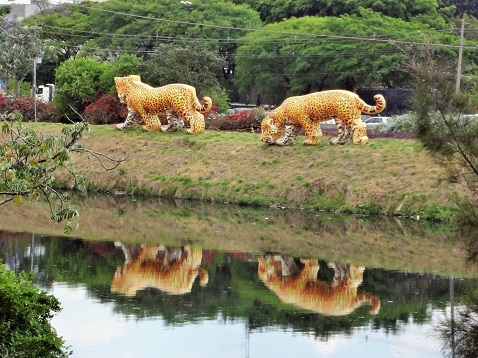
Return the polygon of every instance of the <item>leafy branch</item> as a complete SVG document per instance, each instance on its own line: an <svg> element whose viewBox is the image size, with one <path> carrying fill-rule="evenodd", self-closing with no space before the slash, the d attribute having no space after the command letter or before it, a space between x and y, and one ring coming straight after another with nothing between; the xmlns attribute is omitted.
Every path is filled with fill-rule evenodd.
<svg viewBox="0 0 478 358"><path fill-rule="evenodd" d="M60 135L56 136L50 135L45 136L24 125L21 114L15 112L7 114L0 114L1 133L0 156L0 205L13 201L17 205L22 205L23 201L34 202L41 197L45 197L50 207L52 221L58 223L66 219L65 233L70 233L79 216L78 211L72 206L67 193L62 193L55 189L55 172L63 168L73 179L74 184L72 188L86 194L88 179L72 169L71 154L75 152L91 155L99 161L101 166L106 170L112 170L126 159L114 159L104 154L85 149L79 142L84 132L88 131L89 127L86 121L77 122L63 128Z"/></svg>

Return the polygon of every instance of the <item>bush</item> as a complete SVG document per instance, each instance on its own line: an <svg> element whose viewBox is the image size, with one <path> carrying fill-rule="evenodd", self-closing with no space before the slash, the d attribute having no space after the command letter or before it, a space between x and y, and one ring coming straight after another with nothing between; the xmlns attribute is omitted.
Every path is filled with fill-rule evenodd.
<svg viewBox="0 0 478 358"><path fill-rule="evenodd" d="M126 118L127 114L127 107L119 102L118 97L114 94L105 94L94 101L87 105L83 113L83 117L88 123L93 124L106 124L119 123L123 122Z"/></svg>
<svg viewBox="0 0 478 358"><path fill-rule="evenodd" d="M12 113L17 111L21 113L24 121L34 121L35 119L34 97L21 96L17 97L6 95L0 95L0 113ZM42 122L55 122L57 119L57 113L56 108L53 104L44 102L40 100L37 100L36 110L37 114L37 121Z"/></svg>
<svg viewBox="0 0 478 358"><path fill-rule="evenodd" d="M55 297L40 290L31 283L31 275L22 272L16 277L13 272L6 269L5 265L0 264L0 356L5 357L27 357L32 358L67 357L71 353L68 348L64 346L64 341L56 333L50 322L53 315L61 310L59 302Z"/></svg>
<svg viewBox="0 0 478 358"><path fill-rule="evenodd" d="M266 111L262 107L258 107L253 109L241 111L237 113L228 115L220 115L213 117L208 118L207 126L209 129L224 130L232 130L236 131L256 129L260 128L261 123L263 119L266 115Z"/></svg>

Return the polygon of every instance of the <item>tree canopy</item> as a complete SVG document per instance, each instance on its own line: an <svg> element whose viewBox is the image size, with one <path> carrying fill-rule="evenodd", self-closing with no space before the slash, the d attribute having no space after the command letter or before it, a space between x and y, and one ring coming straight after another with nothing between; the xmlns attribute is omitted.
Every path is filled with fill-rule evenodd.
<svg viewBox="0 0 478 358"><path fill-rule="evenodd" d="M61 116L66 115L72 120L77 119L87 105L102 95L108 93L113 92L115 88L114 81L114 76L124 76L137 73L137 67L142 60L134 55L126 54L117 60L109 62L98 60L92 57L81 57L74 59L70 59L61 63L56 72L56 94L54 100L58 111Z"/></svg>
<svg viewBox="0 0 478 358"><path fill-rule="evenodd" d="M444 32L438 32L426 25L393 18L362 8L358 14L335 17L306 17L289 19L275 24L270 24L241 38L236 56L236 82L240 89L245 90L255 88L263 101L278 104L287 96L302 94L330 88L339 88L352 89L355 85L394 88L409 87L411 78L407 67L408 59L413 55L415 46L421 46L429 42L435 44L439 50L441 61L456 63L458 48L458 39L455 35ZM476 57L470 50L466 57L466 62L472 66Z"/></svg>
<svg viewBox="0 0 478 358"><path fill-rule="evenodd" d="M451 21L451 17L453 13L454 7L440 8L437 0L382 0L378 1L374 0L316 0L312 1L306 0L277 0L273 2L265 0L234 0L234 3L243 4L247 4L260 13L261 19L266 23L280 22L280 21L294 17L313 16L338 16L346 14L360 14L360 8L366 8L390 17L401 19L407 21L433 21L433 23L441 23L442 26Z"/></svg>
<svg viewBox="0 0 478 358"><path fill-rule="evenodd" d="M90 2L86 1L79 4L63 4L38 14L25 24L36 21L44 27L47 36L61 42L67 47L82 45L81 51L100 53L105 57L121 54L125 52L132 52L143 55L147 55L160 43L193 39L204 42L205 46L217 50L221 48L227 49L229 45L234 44L230 40L240 37L244 35L244 28L258 28L262 26L257 12L244 5L237 5L224 1L205 0L187 5L175 0L167 0L159 2L153 0L133 1L110 0L105 2Z"/></svg>
<svg viewBox="0 0 478 358"><path fill-rule="evenodd" d="M213 51L226 60L228 68L233 75L226 79L218 77L222 85L233 91L248 91L254 88L264 102L277 103L287 96L334 87L351 89L357 86L371 86L397 88L410 87L410 77L406 61L420 45L431 43L441 48L440 60L456 64L459 42L459 32L452 28L458 1L453 0L443 3L436 0L399 1L383 0L336 1L324 0L305 1L279 0L273 2L261 0L247 0L186 2L166 0L159 3L153 0L133 1L108 0L104 2L85 1L80 3L62 4L47 9L23 23L32 25L34 20L43 27L45 36L62 48L63 59L81 55L112 62L127 53L134 54L145 60L141 68L149 81L158 73L165 78L185 78L184 82L194 80L184 74L178 65L156 52L157 46L173 43L186 48L188 43L200 43L201 47ZM465 43L463 73L464 82L470 84L475 82L477 58L474 43ZM160 65L148 59L160 59L172 70L160 69ZM476 39L471 30L464 37L469 41ZM261 19L270 24L265 26Z"/></svg>
<svg viewBox="0 0 478 358"><path fill-rule="evenodd" d="M14 79L18 84L16 94L19 94L20 83L24 79L25 75L33 72L33 62L35 58L51 57L55 51L53 47L41 39L41 27L20 27L10 29L7 31L0 31L0 78L7 79Z"/></svg>
<svg viewBox="0 0 478 358"><path fill-rule="evenodd" d="M148 59L140 64L139 67L143 81L151 85L156 86L164 85L170 83L186 83L196 88L199 95L211 88L221 86L218 80L226 61L216 53L209 51L198 43L188 41L181 45L172 43L162 44L158 45Z"/></svg>

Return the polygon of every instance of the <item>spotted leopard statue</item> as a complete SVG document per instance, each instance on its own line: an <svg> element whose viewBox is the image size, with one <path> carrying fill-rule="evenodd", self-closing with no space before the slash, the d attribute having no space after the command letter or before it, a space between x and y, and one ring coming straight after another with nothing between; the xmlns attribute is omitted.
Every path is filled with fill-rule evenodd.
<svg viewBox="0 0 478 358"><path fill-rule="evenodd" d="M302 144L309 145L317 145L323 135L320 126L321 122L335 118L338 134L330 140L330 144L346 144L352 135L353 144L367 144L366 125L361 121L361 113L372 114L377 114L383 111L386 105L384 97L379 94L374 96L376 103L375 107L368 105L355 93L343 90L329 90L300 96L289 97L278 107L269 113L263 120L261 124L261 140L267 144L272 145L286 146L294 143L301 129L305 130L306 138Z"/></svg>
<svg viewBox="0 0 478 358"><path fill-rule="evenodd" d="M162 132L176 131L184 127L184 121L178 117L174 111L169 109L164 112L167 121L167 125L162 125L157 115L151 116L149 117L150 123L145 123L144 129L160 127ZM128 105L127 107L128 111L127 117L124 123L117 124L116 129L121 130L133 126L142 122L142 118ZM125 77L116 77L115 80L118 96L120 103L127 104L125 95L123 92L123 81L125 81ZM134 81L138 81L146 89L152 89L154 88L142 82L140 75L130 75L129 78ZM184 86L190 87L192 86L185 85Z"/></svg>
<svg viewBox="0 0 478 358"><path fill-rule="evenodd" d="M131 122L136 114L145 122L145 128L149 131L170 131L173 125L163 129L156 115L164 113L171 119L173 117L172 113L176 113L181 120L185 120L190 123L190 127L186 132L190 134L199 134L205 131L205 120L203 114L211 109L212 105L212 100L208 97L203 98L205 104L201 105L196 95L196 91L194 87L183 84L171 84L154 88L145 84L138 80L137 76L134 75L125 77L115 77L116 88L120 99L125 101L128 107L128 117Z"/></svg>

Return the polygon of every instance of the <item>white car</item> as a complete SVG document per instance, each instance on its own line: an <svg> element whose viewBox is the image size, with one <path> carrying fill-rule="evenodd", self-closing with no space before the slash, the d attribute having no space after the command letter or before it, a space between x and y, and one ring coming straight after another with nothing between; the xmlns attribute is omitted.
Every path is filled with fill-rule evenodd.
<svg viewBox="0 0 478 358"><path fill-rule="evenodd" d="M364 120L365 125L366 123L367 128L375 128L381 125L384 125L388 123L391 118L392 117L378 116L372 116Z"/></svg>

